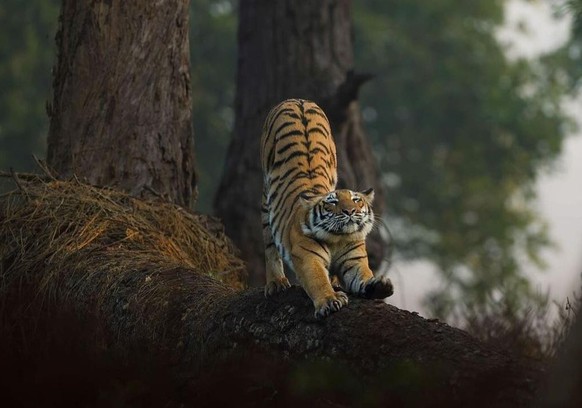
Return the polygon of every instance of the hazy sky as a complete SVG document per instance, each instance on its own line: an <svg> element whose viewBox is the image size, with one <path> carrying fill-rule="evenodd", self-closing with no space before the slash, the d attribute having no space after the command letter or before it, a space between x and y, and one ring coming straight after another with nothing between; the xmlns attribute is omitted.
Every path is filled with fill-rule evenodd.
<svg viewBox="0 0 582 408"><path fill-rule="evenodd" d="M545 251L544 258L549 266L545 272L531 270L532 278L541 291L549 290L552 298L561 302L581 287L582 256L582 131L567 138L564 145L563 154L554 171L541 177L537 183L538 199L537 205L542 215L549 223L551 237L557 245L556 249ZM514 0L508 4L505 26L498 33L499 40L506 45L509 57L532 57L551 50L564 43L568 36L570 22L568 18L553 19L553 7L558 1L532 1ZM423 314L421 302L425 294L439 285L432 266L426 262L416 262L409 264L395 264L389 273L395 284L395 294L388 302L410 310L416 310ZM568 109L578 120L582 130L582 97L567 103Z"/></svg>

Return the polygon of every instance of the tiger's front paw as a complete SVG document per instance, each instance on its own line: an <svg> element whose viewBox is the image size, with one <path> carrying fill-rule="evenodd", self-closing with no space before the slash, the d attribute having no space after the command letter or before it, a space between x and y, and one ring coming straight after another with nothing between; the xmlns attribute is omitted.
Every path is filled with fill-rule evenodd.
<svg viewBox="0 0 582 408"><path fill-rule="evenodd" d="M282 292L289 288L291 285L287 278L283 276L284 277L276 278L266 284L264 292L266 297L274 296L276 293Z"/></svg>
<svg viewBox="0 0 582 408"><path fill-rule="evenodd" d="M315 319L321 319L326 317L332 313L340 310L344 306L348 305L348 297L344 292L338 291L332 294L325 297L321 302L317 302L315 306Z"/></svg>
<svg viewBox="0 0 582 408"><path fill-rule="evenodd" d="M394 290L391 281L388 277L383 276L381 277L374 277L368 280L363 287L363 291L362 295L367 298L372 299L383 299L392 295Z"/></svg>

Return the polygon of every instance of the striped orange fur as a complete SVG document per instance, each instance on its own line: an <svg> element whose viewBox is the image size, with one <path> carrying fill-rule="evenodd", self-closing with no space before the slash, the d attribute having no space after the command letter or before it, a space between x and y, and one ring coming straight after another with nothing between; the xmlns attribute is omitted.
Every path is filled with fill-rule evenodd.
<svg viewBox="0 0 582 408"><path fill-rule="evenodd" d="M337 175L336 150L328 119L319 106L307 100L289 99L279 104L271 110L265 121L261 142L261 159L264 178L263 182L262 217L266 264L266 280L265 295L270 296L289 287L289 282L284 273L283 260L294 272L314 304L316 317L322 318L348 304L347 294L334 290L330 280L333 276L337 277L343 289L349 293L371 298L383 298L391 295L393 291L389 278L375 278L369 267L365 245L365 238L372 228L374 219L372 204L374 193L372 189L360 192L343 189L336 191Z"/></svg>

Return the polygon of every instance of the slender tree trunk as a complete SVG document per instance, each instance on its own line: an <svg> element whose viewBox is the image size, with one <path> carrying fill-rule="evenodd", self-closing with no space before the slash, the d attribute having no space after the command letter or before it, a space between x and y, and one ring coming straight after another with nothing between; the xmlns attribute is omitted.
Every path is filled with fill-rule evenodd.
<svg viewBox="0 0 582 408"><path fill-rule="evenodd" d="M188 34L188 0L167 0L147 2L113 0L83 1L63 0L59 31L57 35L58 60L54 70L52 103L48 109L51 120L48 142L48 164L63 176L77 175L96 185L114 185L135 195L150 191L165 195L180 205L189 206L194 202L195 180L191 115L191 101Z"/></svg>
<svg viewBox="0 0 582 408"><path fill-rule="evenodd" d="M381 213L384 206L374 158L364 135L356 99L358 87L367 78L353 73L352 29L350 0L324 0L318 1L276 0L270 1L240 0L238 41L239 51L235 111L236 115L234 134L227 156L225 170L215 201L216 212L222 218L228 234L242 251L242 256L248 264L251 285L264 284L264 266L260 214L260 201L262 186L262 176L259 158L259 142L262 125L268 111L277 103L289 97L298 97L312 100L321 105L330 119L338 150L340 186L355 189L374 187L377 191L375 207L377 213ZM372 267L377 266L382 256L383 244L369 246ZM381 242L376 236L372 241Z"/></svg>

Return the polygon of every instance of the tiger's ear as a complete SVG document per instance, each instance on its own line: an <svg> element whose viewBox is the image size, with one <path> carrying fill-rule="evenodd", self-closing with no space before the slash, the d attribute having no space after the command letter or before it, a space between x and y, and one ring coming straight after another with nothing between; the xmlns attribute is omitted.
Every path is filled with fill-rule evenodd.
<svg viewBox="0 0 582 408"><path fill-rule="evenodd" d="M360 192L366 198L369 203L372 203L374 199L375 193L373 188L369 188L365 190Z"/></svg>

